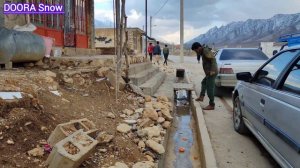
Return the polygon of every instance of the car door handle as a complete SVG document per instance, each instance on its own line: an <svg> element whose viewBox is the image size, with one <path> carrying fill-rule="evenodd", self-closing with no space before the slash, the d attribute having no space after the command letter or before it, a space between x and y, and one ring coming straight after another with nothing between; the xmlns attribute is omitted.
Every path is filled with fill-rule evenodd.
<svg viewBox="0 0 300 168"><path fill-rule="evenodd" d="M262 99L260 101L260 106L264 107L265 105L265 101L266 100Z"/></svg>

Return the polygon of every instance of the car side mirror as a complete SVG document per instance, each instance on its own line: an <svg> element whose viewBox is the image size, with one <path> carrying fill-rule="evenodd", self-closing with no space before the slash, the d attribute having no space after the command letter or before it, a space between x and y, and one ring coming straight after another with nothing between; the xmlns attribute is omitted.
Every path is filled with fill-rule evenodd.
<svg viewBox="0 0 300 168"><path fill-rule="evenodd" d="M237 80L245 81L246 82L250 82L252 78L252 76L250 72L240 72L242 73L238 73L236 74Z"/></svg>

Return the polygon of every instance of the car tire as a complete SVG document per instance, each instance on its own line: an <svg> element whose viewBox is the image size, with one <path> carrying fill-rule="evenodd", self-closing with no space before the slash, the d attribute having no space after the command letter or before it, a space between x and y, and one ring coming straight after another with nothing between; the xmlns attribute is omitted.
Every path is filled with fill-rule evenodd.
<svg viewBox="0 0 300 168"><path fill-rule="evenodd" d="M222 91L223 91L222 88L223 87L215 86L215 96L220 97L222 97L223 96Z"/></svg>
<svg viewBox="0 0 300 168"><path fill-rule="evenodd" d="M241 107L240 104L240 100L238 95L234 100L233 115L233 122L235 131L241 134L248 134L249 132L249 130L246 126L243 119Z"/></svg>

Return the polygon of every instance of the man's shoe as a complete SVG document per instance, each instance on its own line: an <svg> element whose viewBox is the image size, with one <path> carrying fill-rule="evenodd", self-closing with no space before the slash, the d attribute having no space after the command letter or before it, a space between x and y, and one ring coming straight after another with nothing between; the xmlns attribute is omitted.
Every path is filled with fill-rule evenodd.
<svg viewBox="0 0 300 168"><path fill-rule="evenodd" d="M216 108L214 106L210 105L206 106L208 107L203 108L203 110L214 110Z"/></svg>
<svg viewBox="0 0 300 168"><path fill-rule="evenodd" d="M198 101L203 102L204 98L204 96L201 96L196 99L194 100Z"/></svg>

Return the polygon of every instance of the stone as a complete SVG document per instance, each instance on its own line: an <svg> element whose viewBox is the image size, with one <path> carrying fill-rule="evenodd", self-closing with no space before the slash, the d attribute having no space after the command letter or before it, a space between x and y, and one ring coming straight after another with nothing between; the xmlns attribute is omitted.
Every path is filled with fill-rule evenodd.
<svg viewBox="0 0 300 168"><path fill-rule="evenodd" d="M129 116L130 116L135 113L131 110L127 109L126 109L122 111L123 113Z"/></svg>
<svg viewBox="0 0 300 168"><path fill-rule="evenodd" d="M146 146L144 142L145 141L139 141L138 146L139 148L144 149Z"/></svg>
<svg viewBox="0 0 300 168"><path fill-rule="evenodd" d="M140 104L144 104L145 103L145 99L140 97L139 96L138 101Z"/></svg>
<svg viewBox="0 0 300 168"><path fill-rule="evenodd" d="M116 117L114 113L110 112L107 114L107 118L115 119Z"/></svg>
<svg viewBox="0 0 300 168"><path fill-rule="evenodd" d="M110 70L110 68L108 67L101 67L101 68L97 70L97 73L98 77L106 77Z"/></svg>
<svg viewBox="0 0 300 168"><path fill-rule="evenodd" d="M107 149L100 149L99 151L102 153L106 153L107 151Z"/></svg>
<svg viewBox="0 0 300 168"><path fill-rule="evenodd" d="M161 117L159 117L157 121L157 123L161 124L161 123L165 122L165 118Z"/></svg>
<svg viewBox="0 0 300 168"><path fill-rule="evenodd" d="M151 102L152 101L152 97L150 96L145 96L145 102Z"/></svg>
<svg viewBox="0 0 300 168"><path fill-rule="evenodd" d="M125 123L131 125L136 124L138 122L135 120L124 120Z"/></svg>
<svg viewBox="0 0 300 168"><path fill-rule="evenodd" d="M149 118L155 121L159 120L158 119L158 115L155 109L151 108L146 108L145 110L144 108L143 117L144 118Z"/></svg>
<svg viewBox="0 0 300 168"><path fill-rule="evenodd" d="M68 84L73 84L74 82L75 81L71 78L65 77L64 76L63 81Z"/></svg>
<svg viewBox="0 0 300 168"><path fill-rule="evenodd" d="M147 134L149 138L156 137L160 136L161 129L157 126L152 126L154 127L149 127L142 129L148 132L147 133Z"/></svg>
<svg viewBox="0 0 300 168"><path fill-rule="evenodd" d="M7 139L7 144L10 145L14 145L15 144L13 140L9 139L8 141Z"/></svg>
<svg viewBox="0 0 300 168"><path fill-rule="evenodd" d="M155 102L154 104L153 102L153 108L157 110L165 109L166 108L163 104L159 102Z"/></svg>
<svg viewBox="0 0 300 168"><path fill-rule="evenodd" d="M117 164L116 162L114 166L110 166L109 168L129 168L126 164L119 162L117 162Z"/></svg>
<svg viewBox="0 0 300 168"><path fill-rule="evenodd" d="M117 127L117 131L121 132L122 133L128 133L131 129L132 127L127 124L119 124Z"/></svg>
<svg viewBox="0 0 300 168"><path fill-rule="evenodd" d="M163 128L167 129L170 128L171 124L171 122L167 121L166 121L162 124Z"/></svg>
<svg viewBox="0 0 300 168"><path fill-rule="evenodd" d="M114 138L114 136L109 134L106 132L100 132L96 138L96 140L100 143L98 144L103 144L110 143Z"/></svg>
<svg viewBox="0 0 300 168"><path fill-rule="evenodd" d="M38 157L42 157L44 154L44 149L40 147L36 147L38 148L35 148L27 152L27 153L29 156Z"/></svg>
<svg viewBox="0 0 300 168"><path fill-rule="evenodd" d="M160 144L152 140L147 140L146 143L147 147L151 148L152 150L159 154L161 154L165 153L165 151L164 147Z"/></svg>
<svg viewBox="0 0 300 168"><path fill-rule="evenodd" d="M170 113L170 110L162 109L164 110L161 110L163 116L166 120L171 121L173 120L173 118Z"/></svg>
<svg viewBox="0 0 300 168"><path fill-rule="evenodd" d="M143 154L148 155L154 159L156 158L156 155L150 151L147 151Z"/></svg>
<svg viewBox="0 0 300 168"><path fill-rule="evenodd" d="M43 80L47 83L53 83L54 81L55 80L51 77L47 76L45 76Z"/></svg>
<svg viewBox="0 0 300 168"><path fill-rule="evenodd" d="M153 108L153 106L152 102L146 102L145 104L145 108Z"/></svg>
<svg viewBox="0 0 300 168"><path fill-rule="evenodd" d="M132 168L154 168L155 166L153 162L147 161L142 161L144 162L139 162L133 165Z"/></svg>
<svg viewBox="0 0 300 168"><path fill-rule="evenodd" d="M44 74L49 77L56 78L57 76L57 74L49 70L45 70L47 71L44 71Z"/></svg>
<svg viewBox="0 0 300 168"><path fill-rule="evenodd" d="M35 66L43 66L44 65L43 60L38 60L40 61L35 62Z"/></svg>
<svg viewBox="0 0 300 168"><path fill-rule="evenodd" d="M43 126L41 126L41 131L46 132L48 130L47 127Z"/></svg>
<svg viewBox="0 0 300 168"><path fill-rule="evenodd" d="M169 99L165 96L158 96L157 99L158 102L169 102Z"/></svg>
<svg viewBox="0 0 300 168"><path fill-rule="evenodd" d="M143 108L138 108L140 109L136 109L135 112L136 113L142 114L144 110Z"/></svg>
<svg viewBox="0 0 300 168"><path fill-rule="evenodd" d="M132 115L127 118L127 119L132 120L138 120L140 118L140 114L138 113L136 113Z"/></svg>
<svg viewBox="0 0 300 168"><path fill-rule="evenodd" d="M144 119L143 119L139 125L141 127L148 127L152 125L153 123L154 125L154 121L148 118Z"/></svg>
<svg viewBox="0 0 300 168"><path fill-rule="evenodd" d="M147 155L145 156L148 161L153 162L154 162L153 156L152 158L150 155Z"/></svg>
<svg viewBox="0 0 300 168"><path fill-rule="evenodd" d="M147 136L147 131L145 130L138 130L137 133L138 137L143 138Z"/></svg>
<svg viewBox="0 0 300 168"><path fill-rule="evenodd" d="M105 63L104 60L96 59L94 60L90 63L91 66L102 67L106 64Z"/></svg>
<svg viewBox="0 0 300 168"><path fill-rule="evenodd" d="M161 112L160 110L158 113L159 118L160 117L164 117L163 116Z"/></svg>
<svg viewBox="0 0 300 168"><path fill-rule="evenodd" d="M83 86L86 82L84 78L82 77L76 77L74 81L76 82L74 83L80 86Z"/></svg>
<svg viewBox="0 0 300 168"><path fill-rule="evenodd" d="M110 71L107 75L106 77L107 77L112 87L116 88L116 74L114 72ZM120 77L119 80L119 90L121 90L121 91L125 89L126 83L122 77Z"/></svg>
<svg viewBox="0 0 300 168"><path fill-rule="evenodd" d="M122 118L126 118L126 115L125 114L121 114L120 117Z"/></svg>

